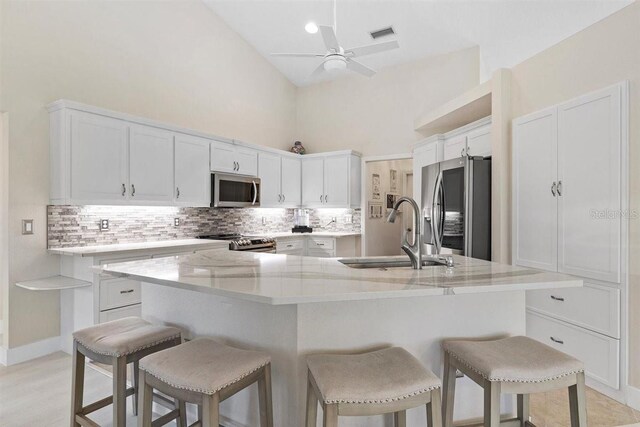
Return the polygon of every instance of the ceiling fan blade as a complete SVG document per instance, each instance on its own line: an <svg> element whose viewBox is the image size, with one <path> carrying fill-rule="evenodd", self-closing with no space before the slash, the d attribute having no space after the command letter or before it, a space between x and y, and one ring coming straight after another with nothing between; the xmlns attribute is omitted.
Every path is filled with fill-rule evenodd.
<svg viewBox="0 0 640 427"><path fill-rule="evenodd" d="M321 63L320 63L318 67L314 69L315 70L311 73L310 78L316 78L324 74L325 72L324 65L324 61Z"/></svg>
<svg viewBox="0 0 640 427"><path fill-rule="evenodd" d="M344 54L351 54L352 57L362 57L362 56L374 54L394 49L399 48L399 42L395 41L386 42L377 44L373 44L346 50Z"/></svg>
<svg viewBox="0 0 640 427"><path fill-rule="evenodd" d="M350 70L368 77L371 77L376 74L376 71L358 62L351 59L350 58L347 62L347 68Z"/></svg>
<svg viewBox="0 0 640 427"><path fill-rule="evenodd" d="M272 56L291 57L323 57L326 55L324 54L303 53L271 53Z"/></svg>
<svg viewBox="0 0 640 427"><path fill-rule="evenodd" d="M340 47L337 40L335 32L333 27L329 26L320 26L319 28L325 44L327 49L328 50L332 50L336 52L340 51Z"/></svg>

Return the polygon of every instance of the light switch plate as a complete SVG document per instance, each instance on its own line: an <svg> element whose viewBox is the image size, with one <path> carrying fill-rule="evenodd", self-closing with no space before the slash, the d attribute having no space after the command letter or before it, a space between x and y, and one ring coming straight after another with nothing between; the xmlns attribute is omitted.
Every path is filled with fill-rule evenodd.
<svg viewBox="0 0 640 427"><path fill-rule="evenodd" d="M262 217L262 225L266 225L267 223L266 217Z"/></svg>
<svg viewBox="0 0 640 427"><path fill-rule="evenodd" d="M105 231L109 230L109 220L107 219L101 219L100 222L100 231Z"/></svg>
<svg viewBox="0 0 640 427"><path fill-rule="evenodd" d="M347 214L344 216L344 220L345 224L349 224L353 223L353 215L349 214Z"/></svg>
<svg viewBox="0 0 640 427"><path fill-rule="evenodd" d="M33 223L33 219L26 219L22 220L22 234L25 235L30 235L34 234Z"/></svg>

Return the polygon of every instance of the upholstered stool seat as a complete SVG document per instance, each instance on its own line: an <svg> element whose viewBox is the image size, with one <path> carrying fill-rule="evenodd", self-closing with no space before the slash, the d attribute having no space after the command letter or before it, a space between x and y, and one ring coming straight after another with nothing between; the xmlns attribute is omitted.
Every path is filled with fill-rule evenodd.
<svg viewBox="0 0 640 427"><path fill-rule="evenodd" d="M71 419L71 426L90 425L96 425L86 416L96 410L113 403L113 425L117 427L124 427L126 423L126 396L134 395L133 412L137 415L137 406L138 386L137 381L139 360L145 356L164 349L181 344L181 332L177 328L152 324L140 318L134 317L129 317L96 325L73 333L74 338ZM112 365L113 371L113 396L101 400L84 406L83 399L85 359L87 357L95 362ZM133 371L134 387L127 389L126 385L127 375L126 369L129 363L133 363Z"/></svg>
<svg viewBox="0 0 640 427"><path fill-rule="evenodd" d="M584 371L584 363L566 354L525 336L517 336L504 339L491 341L448 341L443 344L444 351L479 374L485 379L491 381L537 383L553 380L566 376Z"/></svg>
<svg viewBox="0 0 640 427"><path fill-rule="evenodd" d="M430 426L440 427L440 394L441 380L427 369L414 357L403 348L395 347L362 354L324 354L312 355L307 358L309 386L307 400L307 427L315 426L318 400L323 408L326 426L336 426L338 415L380 415L394 412L396 425L404 426L406 422L406 410L418 406L426 405Z"/></svg>
<svg viewBox="0 0 640 427"><path fill-rule="evenodd" d="M156 389L178 400L179 406L174 414L168 414L166 421L176 416L186 422L185 402L199 404L199 417L203 427L217 427L219 423L219 403L253 383L258 382L261 423L261 427L272 427L273 421L271 397L270 356L264 352L245 350L231 347L208 338L198 338L175 347L149 355L140 361L140 381L141 386L140 403L142 414L139 426L151 426L151 392ZM164 420L155 420L152 425L162 425Z"/></svg>
<svg viewBox="0 0 640 427"><path fill-rule="evenodd" d="M500 424L500 393L518 394L518 420L522 426L529 420L529 394L564 388L569 388L572 426L586 426L586 415L584 391L584 364L580 361L540 342L524 336L517 336L491 341L453 340L444 342L443 347L445 358L444 405L445 427L453 426L453 411L456 373L458 369L485 389L485 426L496 426Z"/></svg>

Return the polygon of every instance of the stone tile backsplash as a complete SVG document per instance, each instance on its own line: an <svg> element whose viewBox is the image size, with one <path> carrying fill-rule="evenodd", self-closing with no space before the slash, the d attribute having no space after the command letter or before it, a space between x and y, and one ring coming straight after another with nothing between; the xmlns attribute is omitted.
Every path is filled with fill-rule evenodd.
<svg viewBox="0 0 640 427"><path fill-rule="evenodd" d="M47 206L48 247L52 248L86 246L191 238L203 234L226 233L236 232L249 235L263 235L272 232L284 232L292 229L294 209L254 209L232 208L219 209L213 208L108 206L52 206ZM310 222L314 230L348 232L361 230L361 211L348 209L310 209ZM99 224L102 219L109 219L109 231L100 231ZM346 223L345 215L352 215L353 223ZM180 225L174 226L174 218L179 218ZM329 224L333 216L337 218L336 223Z"/></svg>

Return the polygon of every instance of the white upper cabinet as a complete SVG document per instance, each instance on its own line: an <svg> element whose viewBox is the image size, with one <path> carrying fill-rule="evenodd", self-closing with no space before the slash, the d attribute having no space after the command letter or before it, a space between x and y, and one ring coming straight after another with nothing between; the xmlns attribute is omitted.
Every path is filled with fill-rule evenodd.
<svg viewBox="0 0 640 427"><path fill-rule="evenodd" d="M361 190L360 186L361 178L361 157L351 153L345 154L330 153L323 155L316 155L303 158L302 163L302 204L306 207L351 208L357 208L361 206Z"/></svg>
<svg viewBox="0 0 640 427"><path fill-rule="evenodd" d="M301 205L301 192L302 172L301 159L287 156L282 156L281 173L281 183L282 205L286 207L297 207Z"/></svg>
<svg viewBox="0 0 640 427"><path fill-rule="evenodd" d="M413 186L414 192L413 197L419 206L421 206L422 186L422 168L439 162L443 160L443 136L435 136L417 144L413 151Z"/></svg>
<svg viewBox="0 0 640 427"><path fill-rule="evenodd" d="M621 162L627 156L623 130L627 125L623 115L623 107L626 97L626 85L621 84L578 98L554 107L513 121L514 142L513 146L514 260L516 264L572 274L587 278L616 283L621 283L623 233L626 227L624 191L626 168Z"/></svg>
<svg viewBox="0 0 640 427"><path fill-rule="evenodd" d="M513 175L514 237L513 260L516 265L553 271L557 271L557 191L555 187L557 172L557 120L556 107L513 120Z"/></svg>
<svg viewBox="0 0 640 427"><path fill-rule="evenodd" d="M210 206L211 193L210 190L210 178L209 157L210 141L206 139L183 134L176 134L175 139L174 156L175 186L174 202L180 205L196 207L206 207Z"/></svg>
<svg viewBox="0 0 640 427"><path fill-rule="evenodd" d="M467 145L465 153L468 156L479 156L484 157L491 156L492 152L491 141L491 125L489 124L475 130L471 131L467 134Z"/></svg>
<svg viewBox="0 0 640 427"><path fill-rule="evenodd" d="M322 207L324 203L324 159L321 157L310 157L302 159L302 205L306 207Z"/></svg>
<svg viewBox="0 0 640 427"><path fill-rule="evenodd" d="M261 184L260 193L260 203L261 207L280 207L282 201L281 182L281 156L277 154L265 152L258 153L259 167L259 176Z"/></svg>
<svg viewBox="0 0 640 427"><path fill-rule="evenodd" d="M254 176L258 175L258 154L256 150L224 142L216 141L211 142L210 161L211 171Z"/></svg>
<svg viewBox="0 0 640 427"><path fill-rule="evenodd" d="M619 85L563 104L558 107L558 228L559 248L558 271L613 282L620 282L621 241L621 138L621 89Z"/></svg>
<svg viewBox="0 0 640 427"><path fill-rule="evenodd" d="M57 171L56 176L52 177L52 199L62 204L66 203L85 204L114 204L127 203L128 195L128 167L127 162L128 126L126 122L98 115L75 111L68 114L59 111L57 118L61 122L54 128L60 132L52 135L52 162L58 160L52 166L52 172ZM60 145L54 146L54 141L61 137ZM66 124L70 124L70 134L66 133Z"/></svg>
<svg viewBox="0 0 640 427"><path fill-rule="evenodd" d="M444 143L444 160L448 160L461 157L465 155L466 150L467 146L467 139L466 135L458 135L446 139Z"/></svg>
<svg viewBox="0 0 640 427"><path fill-rule="evenodd" d="M173 133L168 131L147 126L131 125L130 130L129 153L129 195L130 201L134 204L139 201L156 204L169 204L173 199L174 192L173 185L173 170L174 166L173 153Z"/></svg>

